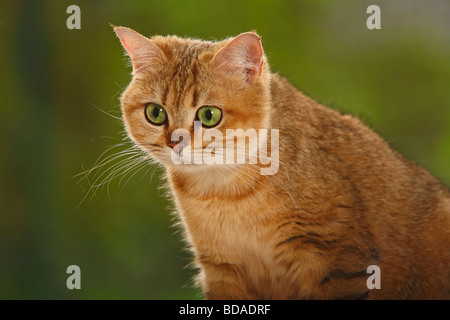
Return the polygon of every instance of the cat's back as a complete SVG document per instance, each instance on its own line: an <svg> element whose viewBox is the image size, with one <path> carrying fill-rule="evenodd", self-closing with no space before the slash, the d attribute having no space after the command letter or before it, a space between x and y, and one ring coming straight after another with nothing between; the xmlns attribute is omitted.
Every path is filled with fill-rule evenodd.
<svg viewBox="0 0 450 320"><path fill-rule="evenodd" d="M362 186L374 192L388 191L390 188L407 191L409 196L413 195L422 201L434 194L443 199L450 199L450 193L448 189L427 171L404 157L396 151L381 137L359 119L350 115L346 115L318 103L312 99L304 95L283 78L275 74L272 79L272 102L271 127L280 130L280 147L286 161L296 161L308 169L308 165L330 167L322 174L337 172L343 177L348 178L353 184ZM377 191L377 187L385 189ZM302 153L308 157L301 157ZM394 187L394 183L400 183Z"/></svg>
<svg viewBox="0 0 450 320"><path fill-rule="evenodd" d="M305 198L304 193L310 193L308 199L316 197L315 201L311 201L311 210L321 202L341 202L345 200L348 205L346 210L335 208L337 212L342 212L356 222L352 227L361 229L360 235L377 251L379 263L383 271L385 287L392 286L391 291L385 289L375 293L382 298L405 297L420 297L450 298L450 274L447 267L450 263L450 193L448 189L424 169L405 158L390 147L388 143L361 121L353 116L345 115L319 104L298 91L284 79L274 75L272 82L272 128L280 128L280 144L282 160L306 177L291 189L297 199ZM321 192L310 191L319 189Z"/></svg>

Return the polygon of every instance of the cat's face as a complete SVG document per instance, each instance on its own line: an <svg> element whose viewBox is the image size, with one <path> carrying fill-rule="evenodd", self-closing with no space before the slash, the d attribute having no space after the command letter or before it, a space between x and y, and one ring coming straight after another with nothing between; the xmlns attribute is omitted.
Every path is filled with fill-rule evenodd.
<svg viewBox="0 0 450 320"><path fill-rule="evenodd" d="M259 129L268 127L270 104L269 72L258 35L254 33L246 33L234 38L215 43L197 40L158 36L149 39L128 28L116 27L115 30L133 63L133 79L123 94L121 102L124 122L128 133L135 143L164 165L184 170L192 170L209 166L203 162L194 165L174 163L174 156L187 156L186 152L191 148L189 157L195 162L192 155L202 153L211 142L202 140L194 146L195 130L198 138L199 131L205 134L214 129L222 133L222 137L214 136L216 156L225 156L222 146L227 145L226 129ZM173 133L181 130L184 134L182 143L178 144L181 139L175 139ZM196 129L193 121L199 121Z"/></svg>

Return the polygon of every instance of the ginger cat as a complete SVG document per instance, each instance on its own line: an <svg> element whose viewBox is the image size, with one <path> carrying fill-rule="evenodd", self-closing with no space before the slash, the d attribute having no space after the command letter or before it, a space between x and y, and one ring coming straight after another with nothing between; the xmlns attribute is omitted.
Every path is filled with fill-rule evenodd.
<svg viewBox="0 0 450 320"><path fill-rule="evenodd" d="M133 79L121 97L124 124L129 136L136 145L163 165L179 217L199 269L198 280L206 299L450 299L450 191L423 169L405 159L359 120L322 106L298 91L284 79L271 72L258 35L251 32L218 42L184 39L175 36L147 38L128 28L113 27L132 62ZM193 145L193 139L173 140L172 134L177 128L193 134L195 121L200 121L204 134L214 129L225 134L226 129L279 129L279 168L275 175L261 175L262 163L220 164L174 164L173 154L179 155ZM381 289L368 289L369 265L379 265ZM205 151L207 144L203 141L193 152ZM215 156L225 156L218 146Z"/></svg>

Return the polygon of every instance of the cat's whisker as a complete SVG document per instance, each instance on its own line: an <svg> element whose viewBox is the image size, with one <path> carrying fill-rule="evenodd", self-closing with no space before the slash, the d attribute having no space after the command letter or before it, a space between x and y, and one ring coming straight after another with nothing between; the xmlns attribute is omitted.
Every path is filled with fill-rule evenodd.
<svg viewBox="0 0 450 320"><path fill-rule="evenodd" d="M284 184L282 180L278 177L278 174L274 174L276 175L265 176L268 177L273 177L279 180L279 182L283 183ZM253 164L248 162L244 164L250 165L256 168L261 169L260 167L255 164ZM223 152L222 154L218 153L224 149L221 150L217 150L218 152L215 154L222 156L224 156ZM248 155L248 153L241 153L237 152L237 155ZM270 157L265 157L267 159L272 160L274 159L268 158ZM277 160L273 160L275 161L277 161ZM259 171L258 171L259 173L261 172Z"/></svg>
<svg viewBox="0 0 450 320"><path fill-rule="evenodd" d="M137 168L141 165L144 164L141 168L145 167L147 158L146 157L141 155L141 157L134 158L134 160L130 159L131 162L123 169L124 165L122 168L118 168L116 171L111 173L110 175L111 175L106 184L107 185L107 189L108 197L110 194L110 182L115 179L121 176L121 178L119 181L119 185L121 185L123 179L131 172ZM127 183L136 172L126 181L126 182L123 188L122 186L121 192L123 192L124 188L125 187ZM118 173L116 175L116 172L120 172ZM138 171L141 169L137 170Z"/></svg>
<svg viewBox="0 0 450 320"><path fill-rule="evenodd" d="M101 173L94 181L90 188L89 192L92 192L90 199L92 200L93 197L96 196L97 191L100 186L104 186L109 181L108 177L110 177L112 173L110 171L119 166L125 162L129 160L128 159L124 159L119 162L119 163L114 165L110 168ZM100 182L98 182L106 173L108 175ZM126 166L129 164L125 165ZM109 175L108 173L109 171Z"/></svg>
<svg viewBox="0 0 450 320"><path fill-rule="evenodd" d="M132 178L134 176L143 169L150 165L149 164L145 159L144 161L143 161L135 166L133 170L134 170L135 171L131 174L130 175L122 187L121 192L122 193L128 183ZM148 172L150 168L148 168L146 172L142 175L142 177ZM121 180L126 176L127 175L124 175ZM130 174L132 171L132 170L130 170Z"/></svg>
<svg viewBox="0 0 450 320"><path fill-rule="evenodd" d="M110 101L111 104L115 98L122 92L124 88L121 86L115 81L114 80L115 85L119 88L117 91L112 97Z"/></svg>
<svg viewBox="0 0 450 320"><path fill-rule="evenodd" d="M319 187L304 173L278 159L272 159L271 157L263 156L259 154L258 155L257 157L262 158L267 160L276 161L282 166L283 166L293 172L297 173L303 177L315 187L321 194L325 199L325 195ZM248 156L248 150L243 151L240 153L238 152L242 150L236 149L235 152L237 155L241 155ZM287 178L290 180L290 175L286 173ZM226 156L223 153L222 156Z"/></svg>
<svg viewBox="0 0 450 320"><path fill-rule="evenodd" d="M117 120L123 121L124 120L120 117L115 116L107 112L94 104L90 102L90 104L98 110L111 117Z"/></svg>
<svg viewBox="0 0 450 320"><path fill-rule="evenodd" d="M153 173L153 170L155 170L156 166L154 162L151 158L149 158L147 159L148 163L148 167L146 171L144 173L140 178L139 181L141 181L150 171L151 169ZM150 178L151 179L152 177L152 173Z"/></svg>
<svg viewBox="0 0 450 320"><path fill-rule="evenodd" d="M157 163L153 162L152 163L152 164L150 168L148 169L152 169L151 174L150 172L149 185L150 185L153 180L154 175L156 171L157 171L159 166L158 165Z"/></svg>
<svg viewBox="0 0 450 320"><path fill-rule="evenodd" d="M96 186L95 185L96 190L94 191L93 196L96 195L97 191L101 185L103 189L106 185L108 197L110 198L110 182L119 177L124 175L130 167L132 168L134 164L138 161L139 161L139 157L133 157L135 158L125 159L123 160L116 166L112 168L116 168L113 170L111 167L111 172L105 177L103 181ZM124 164L120 166L119 167L120 163L126 163ZM130 161L132 162L127 162Z"/></svg>
<svg viewBox="0 0 450 320"><path fill-rule="evenodd" d="M110 168L109 170L109 174L104 178L102 182L93 186L96 188L100 186L104 185L109 182L120 176L129 168L134 165L136 161L140 159L141 155L135 155L135 156L128 158L123 159L119 162ZM98 177L97 182L100 177L101 177L106 173L108 172L108 170L107 170Z"/></svg>
<svg viewBox="0 0 450 320"><path fill-rule="evenodd" d="M295 200L288 188L285 184L278 176L278 174L274 175L268 176L264 176L271 185L273 188L273 183L269 180L273 179L277 179L279 183L280 186L286 193L289 196L295 207L309 213L309 212L300 206L299 205ZM282 200L272 191L266 186L264 184L264 186L267 190L271 191L271 194L279 200L284 209L288 214L292 221L292 218L289 213ZM261 168L255 164L245 163L249 166L246 168L254 172L259 173ZM239 166L234 166L233 169L237 169L243 173L249 175L245 172L244 172L237 167ZM220 150L216 150L218 151L217 155L223 156L225 154L221 154L219 152L223 150L224 149ZM255 179L254 179L256 183L257 182L262 184L259 180Z"/></svg>
<svg viewBox="0 0 450 320"><path fill-rule="evenodd" d="M123 159L117 163L116 163L108 169L104 171L99 175L95 174L93 178L95 180L91 183L88 175L93 171L88 172L86 176L86 180L87 179L90 186L89 190L88 190L83 198L75 209L76 210L87 198L91 193L90 201L94 197L95 197L99 186L104 185L106 179L107 180L109 181L108 178L117 167L124 163L141 155L137 154L134 154L131 158L129 157ZM111 172L109 174L102 183L97 184L97 183L107 172ZM104 166L105 165L113 160L112 159L102 165L96 167L99 169L103 168ZM121 155L115 157L114 159L117 159L127 154L119 154Z"/></svg>
<svg viewBox="0 0 450 320"><path fill-rule="evenodd" d="M98 170L94 176L93 179L95 179L94 185L105 173L109 172L113 173L114 171L113 170L117 168L120 165L138 157L142 155L135 153L137 154L133 154L121 155L110 160L108 163L113 162L112 166L109 168L103 171ZM114 163L113 161L115 161L125 156L125 158L124 158L119 161ZM103 166L98 169L105 167ZM105 165L107 164L106 162Z"/></svg>
<svg viewBox="0 0 450 320"><path fill-rule="evenodd" d="M125 178L129 171L132 171L136 166L146 162L145 161L147 160L145 156L143 156L136 158L131 164L130 162L130 166L126 168L125 169L121 174L121 177L119 181L118 182L119 186L121 185L124 178Z"/></svg>
<svg viewBox="0 0 450 320"><path fill-rule="evenodd" d="M139 153L135 151L131 149L133 148L127 148L129 149L125 150L113 154L108 156L104 159L98 163L96 162L92 168L81 173L73 177L75 177L84 174L84 175L77 183L77 184L81 182L84 178L91 174L94 171L103 167L109 163L114 161L121 157L135 154Z"/></svg>
<svg viewBox="0 0 450 320"><path fill-rule="evenodd" d="M80 176L81 175L88 173L94 170L102 157L106 154L111 150L118 147L122 146L126 143L119 143L121 144L116 144L111 146L104 151L97 159L94 163L92 168L84 171L73 176L72 179L73 179ZM113 155L115 155L114 153ZM112 156L111 154L110 156Z"/></svg>
<svg viewBox="0 0 450 320"><path fill-rule="evenodd" d="M278 176L278 174L274 174L276 175L266 176L266 177L271 184L270 179L277 179L281 187L285 190L287 194L291 199L291 200L296 208L301 208L295 200L291 193L285 184L285 182L281 180ZM214 154L225 158L225 154L223 153L224 149L219 148L215 148L215 150L213 150ZM200 148L198 149L193 149L193 154L194 158L197 156L201 156L204 149ZM238 148L237 151L235 148L235 155L243 155L247 157L248 156L248 152L247 150L243 152ZM302 173L298 171L298 173L304 177L309 181L312 182L308 177ZM262 156L260 155L262 158L270 160L277 161L269 157ZM261 168L254 164L246 163L247 164L259 169L260 170ZM289 167L283 163L284 162L279 161L279 162L282 166Z"/></svg>
<svg viewBox="0 0 450 320"><path fill-rule="evenodd" d="M88 197L91 193L92 192L93 192L92 196L90 197L90 201L95 195L96 197L95 192L92 191L95 189L95 185L100 177L107 171L104 171L101 175L97 177L98 173L95 174L93 178L94 179L93 183L89 177L90 175L93 171L93 169L89 169L85 174L77 183L79 184L83 179L87 180L89 187L89 188L82 199L79 203L75 208L74 210L77 210L81 205ZM100 166L96 166L95 169L101 169L106 163ZM119 158L120 157L115 157L115 159ZM114 164L113 167L115 166Z"/></svg>

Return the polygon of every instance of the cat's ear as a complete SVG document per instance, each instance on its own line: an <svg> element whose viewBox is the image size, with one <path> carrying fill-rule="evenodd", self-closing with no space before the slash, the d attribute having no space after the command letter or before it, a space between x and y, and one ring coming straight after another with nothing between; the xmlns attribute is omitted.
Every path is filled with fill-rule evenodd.
<svg viewBox="0 0 450 320"><path fill-rule="evenodd" d="M133 67L133 74L142 70L147 67L151 66L160 61L163 57L163 53L161 49L157 46L148 38L129 28L123 27L119 27L113 26L114 30L116 34L120 40L129 57L131 58Z"/></svg>
<svg viewBox="0 0 450 320"><path fill-rule="evenodd" d="M264 54L261 42L261 38L254 32L248 32L239 35L232 40L219 50L213 59L214 66L219 70L236 75L240 75L244 77L245 81L249 84L253 83L261 74L264 58Z"/></svg>

